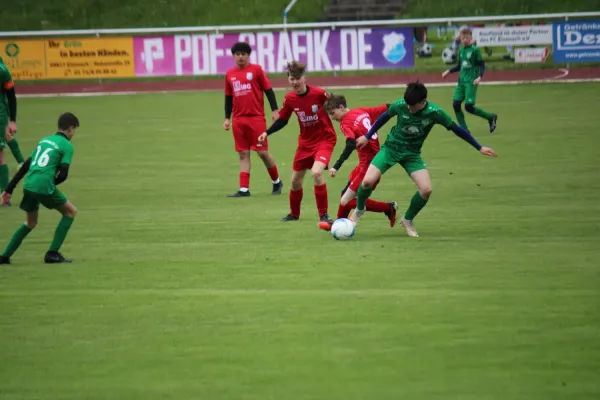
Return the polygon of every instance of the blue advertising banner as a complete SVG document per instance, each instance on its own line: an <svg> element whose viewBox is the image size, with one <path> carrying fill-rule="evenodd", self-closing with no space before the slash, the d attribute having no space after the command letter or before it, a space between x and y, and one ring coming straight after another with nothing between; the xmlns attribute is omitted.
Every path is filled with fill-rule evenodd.
<svg viewBox="0 0 600 400"><path fill-rule="evenodd" d="M574 21L570 22L553 22L553 62L558 63L587 62L600 61L600 21Z"/></svg>

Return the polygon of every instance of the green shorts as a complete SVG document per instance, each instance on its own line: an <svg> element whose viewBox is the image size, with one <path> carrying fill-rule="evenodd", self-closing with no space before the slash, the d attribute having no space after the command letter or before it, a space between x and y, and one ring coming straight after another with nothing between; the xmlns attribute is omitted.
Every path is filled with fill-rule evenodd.
<svg viewBox="0 0 600 400"><path fill-rule="evenodd" d="M459 82L458 86L455 88L453 96L453 101L463 102L463 101L467 104L475 104L478 86L467 83L463 83Z"/></svg>
<svg viewBox="0 0 600 400"><path fill-rule="evenodd" d="M420 154L413 152L400 152L394 151L383 145L371 162L371 164L377 167L381 172L383 174L394 165L399 164L403 167L408 175L416 171L427 169L427 167Z"/></svg>
<svg viewBox="0 0 600 400"><path fill-rule="evenodd" d="M39 210L39 205L40 203L45 207L49 209L55 209L63 205L68 201L65 195L56 188L52 194L42 194L24 190L24 194L21 202L20 207L23 211L28 212L34 212Z"/></svg>

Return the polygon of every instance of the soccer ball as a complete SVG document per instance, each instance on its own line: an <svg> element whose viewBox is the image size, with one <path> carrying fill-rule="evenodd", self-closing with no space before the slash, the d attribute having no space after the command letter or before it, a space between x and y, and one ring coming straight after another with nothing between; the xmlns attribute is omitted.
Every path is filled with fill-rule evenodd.
<svg viewBox="0 0 600 400"><path fill-rule="evenodd" d="M355 228L354 223L350 220L346 218L340 218L333 223L331 227L331 233L333 237L337 240L349 240L354 236L355 232Z"/></svg>
<svg viewBox="0 0 600 400"><path fill-rule="evenodd" d="M418 50L418 56L421 57L431 57L432 55L432 48L430 44L426 43L425 43L421 45Z"/></svg>
<svg viewBox="0 0 600 400"><path fill-rule="evenodd" d="M441 56L444 63L447 64L452 64L456 63L457 59L457 56L455 50L449 47L444 49Z"/></svg>

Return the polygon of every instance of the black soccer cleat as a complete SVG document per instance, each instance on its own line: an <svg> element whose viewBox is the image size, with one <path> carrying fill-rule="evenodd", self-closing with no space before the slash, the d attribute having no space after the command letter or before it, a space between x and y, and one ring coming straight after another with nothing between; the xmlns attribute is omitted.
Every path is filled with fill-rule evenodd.
<svg viewBox="0 0 600 400"><path fill-rule="evenodd" d="M242 191L240 190L235 193L227 195L227 197L231 198L244 197L250 197L250 191Z"/></svg>
<svg viewBox="0 0 600 400"><path fill-rule="evenodd" d="M43 261L47 264L62 263L71 263L72 261L68 259L67 259L60 253L56 251L48 251L45 256Z"/></svg>
<svg viewBox="0 0 600 400"><path fill-rule="evenodd" d="M290 214L289 214L280 221L284 222L297 221L299 220L299 217L294 216Z"/></svg>
<svg viewBox="0 0 600 400"><path fill-rule="evenodd" d="M489 125L490 133L493 133L495 130L497 126L497 122L498 116L494 114L490 120L488 120Z"/></svg>
<svg viewBox="0 0 600 400"><path fill-rule="evenodd" d="M326 213L325 213L320 216L320 222L327 222L333 224L333 219L329 217L330 216Z"/></svg>
<svg viewBox="0 0 600 400"><path fill-rule="evenodd" d="M11 264L10 259L9 257L1 256L0 257L0 265L7 265Z"/></svg>
<svg viewBox="0 0 600 400"><path fill-rule="evenodd" d="M282 192L283 187L283 183L281 180L277 183L274 183L273 186L272 195L280 195Z"/></svg>

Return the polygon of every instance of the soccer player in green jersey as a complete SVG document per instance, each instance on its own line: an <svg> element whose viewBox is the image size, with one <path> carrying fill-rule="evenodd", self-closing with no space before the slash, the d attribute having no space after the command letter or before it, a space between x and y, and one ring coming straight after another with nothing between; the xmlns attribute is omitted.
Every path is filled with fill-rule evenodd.
<svg viewBox="0 0 600 400"><path fill-rule="evenodd" d="M458 58L458 62L456 66L443 72L442 77L445 78L450 74L456 72L460 72L457 86L453 95L453 106L458 122L464 129L468 131L464 113L462 111L461 105L464 100L465 104L465 110L470 113L478 116L487 120L489 125L490 132L494 132L496 128L498 116L475 106L478 86L482 79L485 69L485 65L481 51L473 42L472 33L471 28L465 27L460 32L463 47L459 51Z"/></svg>
<svg viewBox="0 0 600 400"><path fill-rule="evenodd" d="M429 173L426 165L421 157L421 149L425 140L428 136L434 125L441 125L455 134L470 144L482 154L488 156L497 156L496 152L490 148L481 146L473 136L465 129L457 125L447 113L436 105L427 101L427 89L421 82L413 82L408 85L403 98L390 105L385 113L379 116L366 135L359 137L356 141L359 148L365 146L373 135L391 118L395 116L397 120L396 124L388 135L385 142L368 167L367 172L358 191L357 208L350 218L356 225L365 211L365 204L372 192L373 186L387 170L397 164L401 165L416 185L418 190L414 195L407 210L401 220L402 224L409 236L419 236L412 221L427 203L432 192L432 187Z"/></svg>
<svg viewBox="0 0 600 400"><path fill-rule="evenodd" d="M4 149L7 144L18 163L23 165L24 159L14 135L17 131L16 122L17 102L13 79L9 70L3 63L0 63L0 194L8 184L9 178L9 170L4 157ZM9 206L10 203L2 201L0 206Z"/></svg>
<svg viewBox="0 0 600 400"><path fill-rule="evenodd" d="M38 212L40 203L48 209L55 209L61 213L62 217L57 227L51 244L44 258L45 263L59 263L72 262L61 255L59 250L64 241L77 213L77 209L56 186L63 182L67 179L73 153L73 146L70 142L80 124L77 117L71 113L65 113L60 116L58 122L58 132L42 139L22 166L1 195L3 199L9 200L14 189L20 180L25 176L23 195L20 208L26 212L26 222L19 227L4 250L0 255L0 264L10 264L10 259L27 235L36 227L38 220Z"/></svg>

